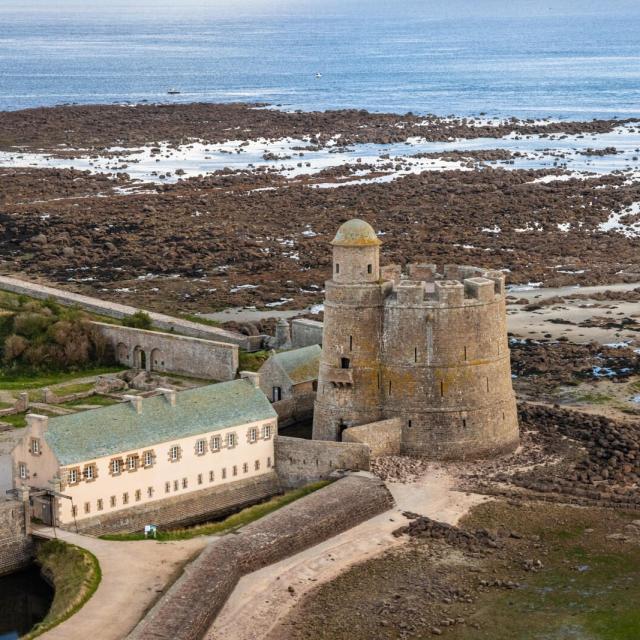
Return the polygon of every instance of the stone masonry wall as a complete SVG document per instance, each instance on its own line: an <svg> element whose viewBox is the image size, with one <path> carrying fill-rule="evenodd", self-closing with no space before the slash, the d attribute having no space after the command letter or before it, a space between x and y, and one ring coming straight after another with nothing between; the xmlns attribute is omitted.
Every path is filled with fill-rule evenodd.
<svg viewBox="0 0 640 640"><path fill-rule="evenodd" d="M315 345L315 344L322 345L323 324L322 322L306 319L296 319L291 322L291 327L292 349Z"/></svg>
<svg viewBox="0 0 640 640"><path fill-rule="evenodd" d="M277 436L274 442L276 469L282 485L286 487L295 487L319 480L328 478L335 470L369 470L370 455L368 446L364 444L327 441L318 441L282 436Z"/></svg>
<svg viewBox="0 0 640 640"><path fill-rule="evenodd" d="M315 392L293 397L288 399L279 401L272 404L278 415L278 424L279 428L285 427L298 422L309 420L312 418L315 398Z"/></svg>
<svg viewBox="0 0 640 640"><path fill-rule="evenodd" d="M367 444L370 449L370 453L371 457L395 455L400 455L401 451L402 420L398 418L390 419L345 429L342 434L342 441L345 442Z"/></svg>
<svg viewBox="0 0 640 640"><path fill-rule="evenodd" d="M25 503L17 500L0 500L0 575L7 574L27 566L31 561L33 554L33 544L25 526Z"/></svg>
<svg viewBox="0 0 640 640"><path fill-rule="evenodd" d="M127 640L198 640L203 637L236 585L241 576L300 552L391 508L394 501L383 483L377 479L361 476L349 476L282 508L239 530L238 534L223 536L210 544L129 635Z"/></svg>
<svg viewBox="0 0 640 640"><path fill-rule="evenodd" d="M234 379L238 368L239 356L239 349L237 345L152 331L138 329L95 322L94 324L105 338L111 342L119 364L131 367L140 367L140 356L134 351L138 348L145 352L146 369L162 372L168 372L206 379L224 381Z"/></svg>
<svg viewBox="0 0 640 640"><path fill-rule="evenodd" d="M147 523L165 527L174 526L187 526L224 516L240 508L253 504L280 492L280 483L275 473L269 473L220 486L201 490L181 496L176 496L137 506L107 515L78 520L78 530L82 533L92 535L101 535L107 533L125 533L141 531ZM75 525L68 525L70 529L75 530Z"/></svg>
<svg viewBox="0 0 640 640"><path fill-rule="evenodd" d="M0 276L0 289L19 294L23 294L38 299L53 299L60 304L68 306L77 306L90 312L109 317L121 319L132 315L140 310L134 307L75 293L52 287L7 276ZM246 350L254 351L261 348L261 340L252 340L247 336L216 327L203 324L154 312L147 312L151 318L155 327L165 331L175 331L187 336L235 344Z"/></svg>

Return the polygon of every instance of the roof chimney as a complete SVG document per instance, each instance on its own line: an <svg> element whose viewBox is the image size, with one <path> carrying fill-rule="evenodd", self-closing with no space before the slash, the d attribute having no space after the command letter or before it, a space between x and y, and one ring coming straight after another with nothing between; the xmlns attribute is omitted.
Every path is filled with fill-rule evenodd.
<svg viewBox="0 0 640 640"><path fill-rule="evenodd" d="M176 398L177 394L175 389L163 388L157 387L156 391L162 394L167 402L173 407L177 406L176 405Z"/></svg>
<svg viewBox="0 0 640 640"><path fill-rule="evenodd" d="M26 421L31 434L36 437L41 436L48 428L48 416L31 413L26 414Z"/></svg>
<svg viewBox="0 0 640 640"><path fill-rule="evenodd" d="M142 397L135 395L124 395L123 400L130 402L132 406L135 410L137 414L142 414Z"/></svg>
<svg viewBox="0 0 640 640"><path fill-rule="evenodd" d="M239 372L241 379L245 380L251 384L256 388L260 388L260 377L259 373L255 372L247 371L241 371Z"/></svg>

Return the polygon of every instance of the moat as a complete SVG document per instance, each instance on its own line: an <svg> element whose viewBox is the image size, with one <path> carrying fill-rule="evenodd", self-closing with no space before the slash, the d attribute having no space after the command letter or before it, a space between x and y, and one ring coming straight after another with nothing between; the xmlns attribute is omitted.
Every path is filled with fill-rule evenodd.
<svg viewBox="0 0 640 640"><path fill-rule="evenodd" d="M0 640L16 639L26 633L36 624L44 619L51 605L55 590L41 577L39 566L33 565L24 570L0 577Z"/></svg>

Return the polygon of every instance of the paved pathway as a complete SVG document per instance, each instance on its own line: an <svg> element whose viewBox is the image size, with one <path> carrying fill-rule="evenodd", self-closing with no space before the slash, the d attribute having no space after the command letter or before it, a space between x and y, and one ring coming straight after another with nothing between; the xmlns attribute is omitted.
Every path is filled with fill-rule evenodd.
<svg viewBox="0 0 640 640"><path fill-rule="evenodd" d="M56 529L35 527L37 534L46 537L56 537L90 551L99 561L102 573L102 580L96 592L80 611L63 623L40 637L44 640L123 640L161 594L175 579L183 566L198 554L211 539L207 537L198 537L190 540L171 542L139 541L123 542L108 541Z"/></svg>
<svg viewBox="0 0 640 640"><path fill-rule="evenodd" d="M387 484L396 502L396 507L326 541L282 561L245 576L241 579L206 636L206 640L263 640L277 636L268 636L289 612L312 589L322 583L330 581L353 565L373 557L405 541L392 536L392 531L408 522L401 511L412 511L443 521L454 524L474 505L486 500L485 496L464 493L452 490L454 479L444 468L434 465L420 481L409 484L391 483ZM293 593L288 590L291 585Z"/></svg>

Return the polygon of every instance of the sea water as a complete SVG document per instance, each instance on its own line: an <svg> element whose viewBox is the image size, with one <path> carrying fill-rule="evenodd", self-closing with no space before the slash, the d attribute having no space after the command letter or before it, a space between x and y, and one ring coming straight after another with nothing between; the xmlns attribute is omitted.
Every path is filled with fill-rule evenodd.
<svg viewBox="0 0 640 640"><path fill-rule="evenodd" d="M263 101L291 109L365 108L369 110L464 115L571 118L640 116L640 2L613 0L604 3L587 0L450 0L446 2L423 0L227 0L0 0L0 111L66 103ZM170 88L179 89L180 95L167 95Z"/></svg>

